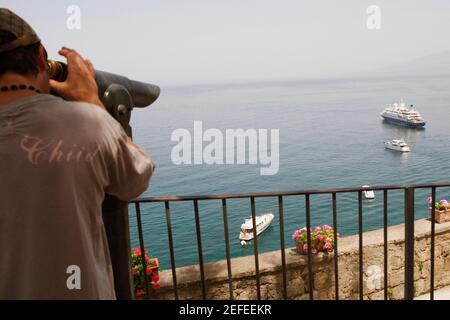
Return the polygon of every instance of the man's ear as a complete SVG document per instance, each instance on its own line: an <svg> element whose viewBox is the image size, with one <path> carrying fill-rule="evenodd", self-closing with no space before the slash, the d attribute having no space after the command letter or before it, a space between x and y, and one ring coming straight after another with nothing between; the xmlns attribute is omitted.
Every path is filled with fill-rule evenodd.
<svg viewBox="0 0 450 320"><path fill-rule="evenodd" d="M38 50L38 63L39 71L43 72L47 72L48 67L47 60L47 56L45 48L41 45Z"/></svg>

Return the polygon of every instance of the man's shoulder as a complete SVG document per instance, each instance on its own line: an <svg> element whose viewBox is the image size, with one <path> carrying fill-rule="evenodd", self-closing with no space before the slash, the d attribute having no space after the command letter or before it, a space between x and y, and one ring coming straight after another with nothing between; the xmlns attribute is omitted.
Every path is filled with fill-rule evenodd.
<svg viewBox="0 0 450 320"><path fill-rule="evenodd" d="M118 135L120 132L120 126L116 120L104 109L96 105L83 102L67 101L59 97L48 95L43 95L35 100L28 105L29 108L32 105L33 118L44 127L51 128L54 130L72 130L76 132L80 130L87 130L92 134L96 133L101 135L107 133Z"/></svg>
<svg viewBox="0 0 450 320"><path fill-rule="evenodd" d="M59 122L74 123L74 124L80 121L87 124L92 122L100 126L103 124L110 126L115 126L115 121L109 113L104 109L96 105L84 102L68 101L56 96L50 95L43 95L40 99L34 101L36 112L48 120L54 119Z"/></svg>
<svg viewBox="0 0 450 320"><path fill-rule="evenodd" d="M88 116L105 117L109 114L103 109L95 105L89 103L72 101L68 101L56 96L50 95L43 95L41 99L36 101L36 104L39 105L40 110L45 110L40 108L46 108L53 112L63 115L65 114L71 116Z"/></svg>

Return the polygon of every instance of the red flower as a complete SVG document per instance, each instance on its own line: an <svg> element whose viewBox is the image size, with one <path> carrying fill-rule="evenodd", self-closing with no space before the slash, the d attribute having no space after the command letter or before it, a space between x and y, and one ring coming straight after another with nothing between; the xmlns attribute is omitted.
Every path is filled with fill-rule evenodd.
<svg viewBox="0 0 450 320"><path fill-rule="evenodd" d="M146 274L149 275L152 273L152 269L151 268L147 266L146 270Z"/></svg>
<svg viewBox="0 0 450 320"><path fill-rule="evenodd" d="M141 250L138 248L134 248L134 254L137 255L141 255Z"/></svg>
<svg viewBox="0 0 450 320"><path fill-rule="evenodd" d="M144 296L145 292L143 291L145 290L139 289L137 291L136 289L135 295L136 297L140 297Z"/></svg>
<svg viewBox="0 0 450 320"><path fill-rule="evenodd" d="M158 275L154 275L153 277L152 275L152 282L156 282L155 283L159 281L159 276Z"/></svg>
<svg viewBox="0 0 450 320"><path fill-rule="evenodd" d="M134 267L130 270L132 271L132 275L135 275L137 272L137 268L134 268Z"/></svg>
<svg viewBox="0 0 450 320"><path fill-rule="evenodd" d="M159 288L160 290L160 284L158 283L156 283L153 285L154 289L158 290Z"/></svg>

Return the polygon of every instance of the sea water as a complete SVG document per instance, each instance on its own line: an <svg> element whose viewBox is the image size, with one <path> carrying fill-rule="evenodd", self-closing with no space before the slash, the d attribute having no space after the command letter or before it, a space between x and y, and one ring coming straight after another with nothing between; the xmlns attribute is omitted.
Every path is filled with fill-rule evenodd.
<svg viewBox="0 0 450 320"><path fill-rule="evenodd" d="M151 156L157 167L149 188L142 196L212 194L250 192L282 191L392 184L444 182L450 179L450 76L431 77L323 80L288 82L163 88L160 99L148 109L136 109L133 114L132 123L135 142L142 146ZM222 130L240 128L245 129L279 129L279 172L274 175L261 175L259 165L208 165L204 164L176 165L171 161L171 152L176 143L170 140L173 131L182 128L193 131L194 121L202 121L204 127ZM170 204L176 267L199 263L193 202L174 202ZM199 201L201 236L205 263L226 258L221 200ZM143 231L146 245L152 256L158 257L163 269L170 268L170 255L164 203L142 204ZM408 105L413 103L428 123L423 131L384 124L380 114L388 104L398 102L402 97ZM250 199L228 200L228 214L231 257L253 255L253 245L242 247L238 239L240 226L251 214ZM257 214L272 212L275 216L273 223L258 239L259 252L278 250L280 245L278 198L256 199ZM358 194L337 194L337 227L341 236L358 233ZM291 236L295 229L305 226L305 197L291 196L284 199L286 247L295 246ZM375 192L375 201L363 201L363 230L368 231L383 227L383 192ZM312 226L327 224L332 225L332 210L331 195L311 195ZM389 191L389 225L404 223L403 191ZM431 190L417 190L415 200L416 206L415 215L417 219L428 216L427 199ZM403 137L411 147L411 153L401 153L385 149L384 141ZM139 246L134 206L130 206L130 232L133 246ZM438 189L437 198L450 198L450 189Z"/></svg>

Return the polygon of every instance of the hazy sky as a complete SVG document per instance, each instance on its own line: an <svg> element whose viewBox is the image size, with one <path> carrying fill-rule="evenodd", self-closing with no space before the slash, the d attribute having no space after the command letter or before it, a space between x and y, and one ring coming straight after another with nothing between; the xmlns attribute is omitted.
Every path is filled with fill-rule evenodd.
<svg viewBox="0 0 450 320"><path fill-rule="evenodd" d="M450 50L450 0L307 0L151 0L139 1L29 0L0 1L0 5L11 9L26 19L37 31L51 56L55 57L58 48L64 45L75 48L92 60L97 69L124 74L132 78L167 86L188 84L301 79L313 77L339 76L348 73L370 70L405 62L424 56ZM369 30L366 25L368 17L366 10L369 5L378 5L381 9L381 30ZM81 29L69 30L66 25L69 16L66 12L69 5L77 5L81 10Z"/></svg>

